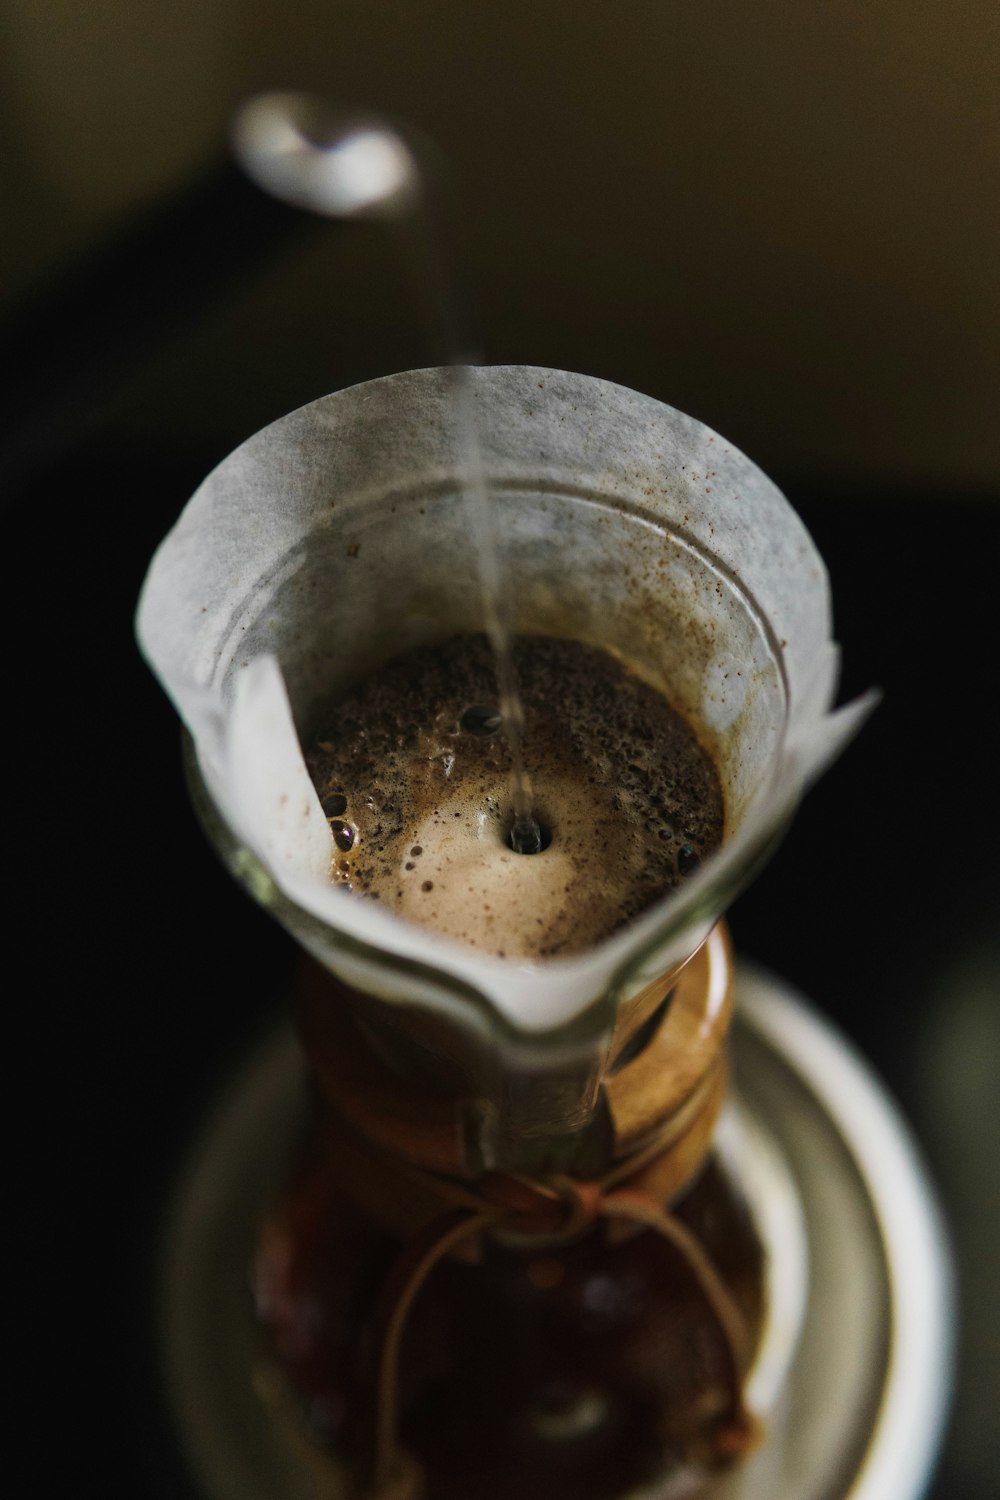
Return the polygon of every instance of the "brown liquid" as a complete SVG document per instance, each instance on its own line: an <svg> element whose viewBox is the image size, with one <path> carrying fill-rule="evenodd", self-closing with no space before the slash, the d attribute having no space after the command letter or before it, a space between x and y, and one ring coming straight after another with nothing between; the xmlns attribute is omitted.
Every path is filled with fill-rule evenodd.
<svg viewBox="0 0 1000 1500"><path fill-rule="evenodd" d="M425 1500L611 1500L712 1456L716 1428L726 1417L729 1386L725 1350L688 1273L672 1248L648 1232L612 1247L596 1229L570 1244L518 1251L488 1241L480 1264L449 1260L438 1267L413 1305L400 1376L403 1442L425 1470ZM340 1188L319 1136L262 1237L256 1275L257 1308L286 1376L302 1401L315 1439L358 1469L362 1495L374 1439L376 1356L373 1313L399 1251L399 1243L372 1222ZM675 1210L710 1255L752 1328L759 1328L761 1259L758 1241L742 1201L712 1161Z"/></svg>
<svg viewBox="0 0 1000 1500"><path fill-rule="evenodd" d="M634 918L683 879L722 842L724 800L716 769L687 722L657 692L607 653L576 642L542 637L519 637L514 652L524 708L524 758L547 847L529 858L510 848L509 754L500 729L491 656L483 637L459 637L394 659L337 704L306 758L335 836L334 880L406 917L483 950L509 957L545 958L581 952Z"/></svg>

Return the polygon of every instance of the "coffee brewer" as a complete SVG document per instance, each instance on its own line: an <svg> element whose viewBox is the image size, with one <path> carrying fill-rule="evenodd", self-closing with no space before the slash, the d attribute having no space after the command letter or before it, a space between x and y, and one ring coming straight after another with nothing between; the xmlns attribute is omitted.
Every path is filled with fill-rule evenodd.
<svg viewBox="0 0 1000 1500"><path fill-rule="evenodd" d="M715 433L654 400L589 377L518 366L468 372L486 477L516 592L514 629L587 641L620 656L696 724L724 783L728 832L723 847L670 896L579 957L528 964L480 955L330 885L331 832L301 757L321 703L398 651L481 627L475 560L460 503L463 476L446 371L410 371L320 399L249 439L206 480L156 555L140 602L139 640L185 722L192 793L209 834L237 879L294 935L308 956L296 1001L310 1084L285 1037L250 1062L192 1162L164 1255L164 1343L179 1427L205 1497L240 1500L272 1494L357 1497L758 1496L914 1496L934 1447L945 1396L948 1277L935 1215L905 1133L863 1068L821 1022L769 980L743 976L731 1085L733 966L721 914L772 851L803 793L856 729L871 700L831 712L838 668L825 570L803 526L767 477ZM258 1319L244 1283L252 1262Z"/></svg>

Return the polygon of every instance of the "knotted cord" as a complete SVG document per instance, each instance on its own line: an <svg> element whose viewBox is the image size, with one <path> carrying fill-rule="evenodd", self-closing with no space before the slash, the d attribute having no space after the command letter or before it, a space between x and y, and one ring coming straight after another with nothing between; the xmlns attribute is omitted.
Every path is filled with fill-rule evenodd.
<svg viewBox="0 0 1000 1500"><path fill-rule="evenodd" d="M574 1235L600 1219L625 1220L661 1235L682 1258L715 1322L725 1345L730 1381L730 1415L719 1436L727 1457L734 1457L752 1442L753 1422L743 1403L742 1384L751 1353L749 1333L743 1315L710 1259L691 1231L674 1215L635 1188L616 1184L636 1178L652 1148L646 1148L636 1160L618 1164L599 1181L587 1182L562 1174L539 1181L511 1174L491 1174L478 1185L483 1196L463 1187L464 1206L448 1209L421 1230L401 1252L384 1290L381 1311L381 1348L378 1374L374 1482L365 1500L417 1500L419 1478L410 1458L402 1454L398 1441L399 1364L403 1337L414 1300L439 1262L473 1236L498 1226L524 1234L553 1232L551 1213L547 1229L538 1231L538 1213L531 1203L532 1194L547 1208L562 1207L561 1234Z"/></svg>

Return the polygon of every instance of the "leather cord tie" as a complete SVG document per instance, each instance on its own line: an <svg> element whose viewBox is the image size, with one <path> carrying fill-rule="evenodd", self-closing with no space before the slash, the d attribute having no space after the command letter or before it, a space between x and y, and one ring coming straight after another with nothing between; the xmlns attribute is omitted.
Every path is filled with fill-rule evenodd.
<svg viewBox="0 0 1000 1500"><path fill-rule="evenodd" d="M703 1246L681 1220L628 1181L637 1177L653 1147L616 1166L598 1181L584 1181L562 1173L538 1180L516 1174L488 1173L472 1187L464 1183L460 1190L461 1202L430 1221L403 1248L384 1287L379 1309L381 1344L378 1372L373 1483L364 1500L417 1500L423 1489L417 1463L398 1444L398 1375L402 1343L412 1305L438 1263L483 1232L500 1229L523 1236L574 1236L602 1220L622 1221L662 1236L681 1257L720 1333L727 1353L730 1405L729 1418L719 1435L718 1448L727 1457L739 1457L753 1442L754 1423L743 1402L743 1378L752 1353L746 1321Z"/></svg>

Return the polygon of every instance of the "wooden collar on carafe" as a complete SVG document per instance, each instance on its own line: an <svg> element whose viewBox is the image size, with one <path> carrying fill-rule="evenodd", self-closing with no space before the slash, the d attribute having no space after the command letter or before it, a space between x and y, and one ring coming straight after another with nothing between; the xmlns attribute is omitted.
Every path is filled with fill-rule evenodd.
<svg viewBox="0 0 1000 1500"><path fill-rule="evenodd" d="M446 1081L455 1032L450 1024L424 1012L415 1024L413 1013L353 992L316 964L309 963L300 986L300 1029L309 1061L329 1109L323 1124L336 1174L385 1226L405 1236L440 1211L442 1186L454 1203L463 1200L463 1184L475 1184L476 1202L497 1183L506 1195L524 1193L525 1223L531 1225L530 1201L535 1197L539 1232L544 1232L546 1207L538 1182L503 1173L471 1173L464 1152L459 1096L445 1084L433 1087L384 1063L354 1017L376 1014L391 1027L399 1017L409 1040L414 1024ZM689 962L653 983L621 1007L601 1085L611 1130L602 1180L637 1188L654 1201L670 1203L689 1185L708 1152L727 1086L726 1043L732 1003L732 957L728 934L720 922ZM561 1223L560 1211L551 1214L554 1229Z"/></svg>

